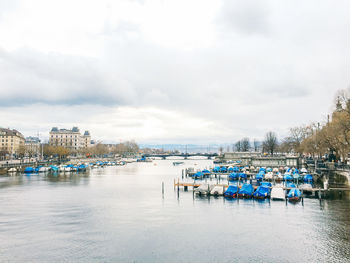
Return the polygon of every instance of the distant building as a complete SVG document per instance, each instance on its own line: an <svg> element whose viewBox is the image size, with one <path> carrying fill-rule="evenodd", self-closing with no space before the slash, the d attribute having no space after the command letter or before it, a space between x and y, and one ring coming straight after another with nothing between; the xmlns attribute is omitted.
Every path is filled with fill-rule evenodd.
<svg viewBox="0 0 350 263"><path fill-rule="evenodd" d="M0 128L0 149L2 153L7 153L12 155L17 154L18 154L21 149L21 147L24 147L24 143L25 141L24 137L21 133L14 129L13 130L4 128Z"/></svg>
<svg viewBox="0 0 350 263"><path fill-rule="evenodd" d="M35 156L39 156L40 154L40 150L41 142L39 138L37 137L26 137L25 140L25 151L26 155L31 156L29 157Z"/></svg>
<svg viewBox="0 0 350 263"><path fill-rule="evenodd" d="M49 144L53 146L62 146L72 150L77 150L82 148L86 148L91 146L91 137L89 131L85 131L83 135L82 136L78 127L74 127L71 129L58 129L57 127L53 127L49 134Z"/></svg>

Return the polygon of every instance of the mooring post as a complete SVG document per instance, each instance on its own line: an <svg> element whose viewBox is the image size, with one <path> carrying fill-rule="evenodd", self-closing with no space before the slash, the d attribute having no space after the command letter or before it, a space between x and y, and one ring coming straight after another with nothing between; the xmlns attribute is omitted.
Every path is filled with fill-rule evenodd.
<svg viewBox="0 0 350 263"><path fill-rule="evenodd" d="M184 176L184 169L182 169L182 179Z"/></svg>
<svg viewBox="0 0 350 263"><path fill-rule="evenodd" d="M178 179L178 186L177 184L178 188L177 189L179 193L179 177Z"/></svg>
<svg viewBox="0 0 350 263"><path fill-rule="evenodd" d="M321 191L319 187L319 192L318 192L320 204L321 204L322 199L321 195Z"/></svg>
<svg viewBox="0 0 350 263"><path fill-rule="evenodd" d="M285 202L287 206L287 200L288 202L287 198L288 200L287 195L287 190L285 193Z"/></svg>
<svg viewBox="0 0 350 263"><path fill-rule="evenodd" d="M162 182L162 197L164 200L164 182Z"/></svg>
<svg viewBox="0 0 350 263"><path fill-rule="evenodd" d="M302 206L304 206L304 198L303 189L301 192Z"/></svg>

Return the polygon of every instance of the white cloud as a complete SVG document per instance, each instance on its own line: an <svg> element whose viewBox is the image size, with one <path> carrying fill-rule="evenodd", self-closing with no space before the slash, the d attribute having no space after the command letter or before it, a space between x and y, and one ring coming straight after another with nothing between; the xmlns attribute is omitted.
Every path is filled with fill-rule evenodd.
<svg viewBox="0 0 350 263"><path fill-rule="evenodd" d="M139 141L158 141L193 140L211 142L235 140L243 136L262 137L267 130L275 130L284 135L288 127L323 118L331 108L332 97L336 90L348 87L350 82L350 37L347 32L350 25L350 18L347 13L349 5L347 1L313 1L301 4L294 1L267 1L263 4L257 0L193 1L54 1L35 0L0 3L0 91L1 125L22 129L27 133L50 128L54 126L72 125L85 126L103 140L118 140L132 137Z"/></svg>

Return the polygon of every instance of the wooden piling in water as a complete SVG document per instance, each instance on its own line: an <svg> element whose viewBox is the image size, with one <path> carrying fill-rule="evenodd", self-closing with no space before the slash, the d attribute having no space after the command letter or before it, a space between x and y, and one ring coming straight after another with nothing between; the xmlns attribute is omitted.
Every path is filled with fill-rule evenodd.
<svg viewBox="0 0 350 263"><path fill-rule="evenodd" d="M164 200L164 182L162 182L162 197Z"/></svg>

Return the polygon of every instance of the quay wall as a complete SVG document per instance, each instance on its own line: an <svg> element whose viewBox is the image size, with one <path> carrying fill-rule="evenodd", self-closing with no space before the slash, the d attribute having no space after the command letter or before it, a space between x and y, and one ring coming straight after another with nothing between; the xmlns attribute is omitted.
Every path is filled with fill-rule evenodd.
<svg viewBox="0 0 350 263"><path fill-rule="evenodd" d="M279 167L283 166L294 167L300 168L301 164L301 161L299 157L293 156L275 156L267 157L261 156L261 153L260 153L241 152L243 153L225 153L221 156L218 157L217 160L228 161L230 160L235 161L241 161L242 165L254 166L259 167Z"/></svg>

